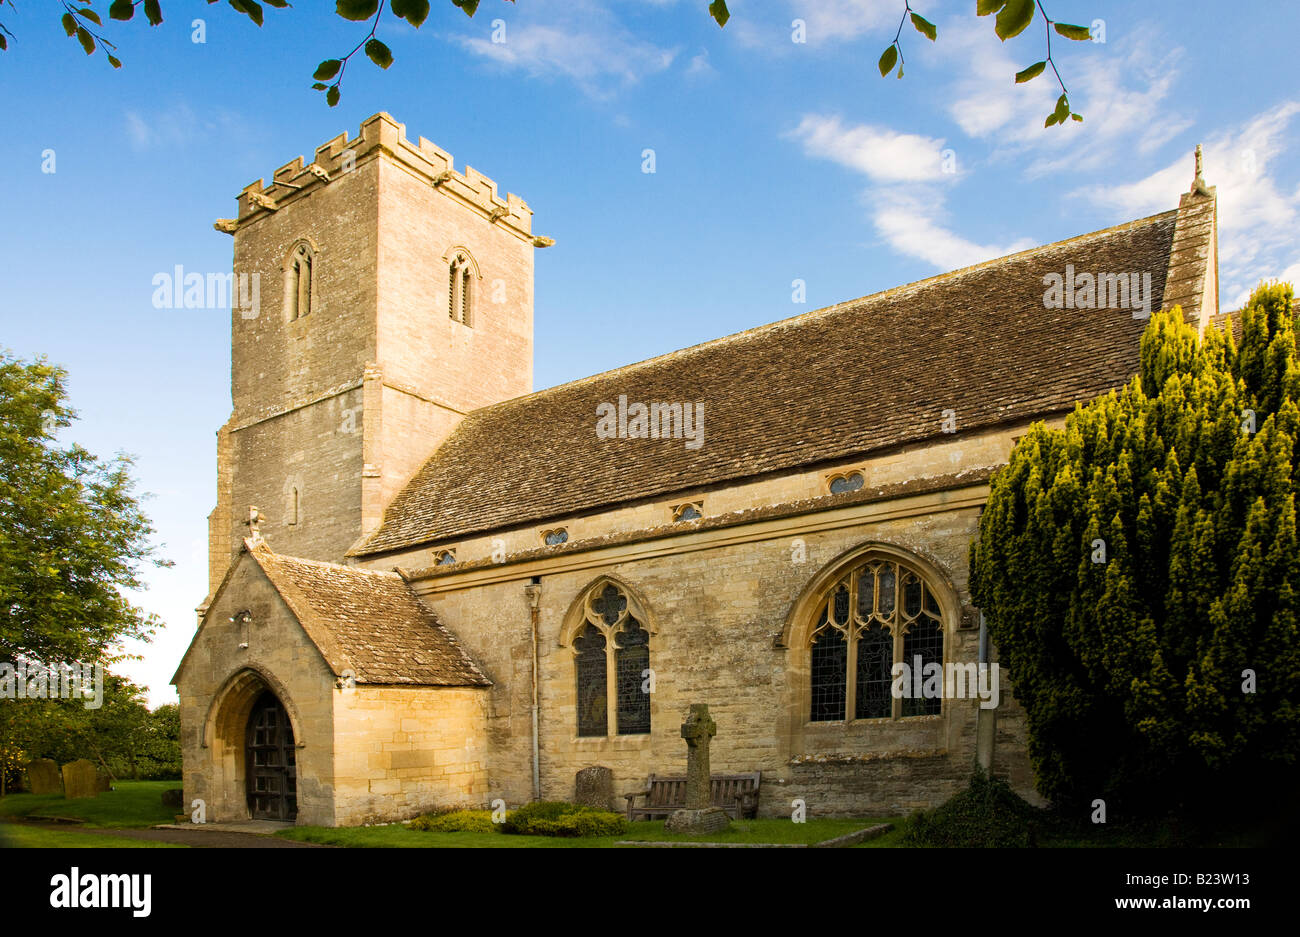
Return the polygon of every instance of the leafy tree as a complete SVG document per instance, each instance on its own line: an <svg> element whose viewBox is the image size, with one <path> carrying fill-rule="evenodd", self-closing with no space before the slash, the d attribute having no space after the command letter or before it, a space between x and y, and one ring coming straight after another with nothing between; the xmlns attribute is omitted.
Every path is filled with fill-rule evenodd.
<svg viewBox="0 0 1300 937"><path fill-rule="evenodd" d="M340 99L342 78L349 60L361 50L376 65L386 70L394 62L391 49L374 35L385 9L418 30L430 13L430 0L336 0L335 13L346 20L370 23L370 30L347 55L322 61L313 74L313 89L325 92L328 105L335 106ZM1046 57L1015 74L1016 84L1034 79L1050 65L1063 92L1044 126L1063 124L1068 117L1081 122L1082 116L1071 111L1067 90L1050 52L1053 32L1070 40L1090 40L1088 28L1055 22L1048 15L1041 0L976 0L976 14L982 17L994 14L994 32L1003 41L1019 35L1041 14L1046 32ZM83 0L79 3L60 0L61 22L68 37L76 40L88 56L102 49L113 68L121 67L121 61L113 53L117 47L102 34L103 20L93 7L94 0ZM931 41L937 40L937 28L912 8L909 0L904 0L902 17L895 38L880 57L878 67L882 77L892 72L897 64L897 77L903 78L902 30L909 21L918 32ZM110 20L128 21L134 18L136 8L143 5L145 17L152 27L164 22L160 0L101 0L107 4ZM264 20L263 3L279 10L292 5L286 0L227 0L229 6L261 27ZM726 0L708 0L707 11L721 28L731 19ZM481 0L450 0L451 4L473 18ZM0 21L0 50L5 50L13 33ZM6 5L15 10L14 0L0 0L0 11ZM206 0L210 5L220 0Z"/></svg>
<svg viewBox="0 0 1300 937"><path fill-rule="evenodd" d="M1205 796L1224 798L1250 788L1258 798L1273 783L1294 786L1300 742L1300 552L1296 528L1296 503L1300 474L1300 377L1290 285L1258 287L1243 312L1241 345L1211 326L1202 342L1178 309L1154 314L1142 338L1140 372L1127 386L1076 408L1059 430L1036 424L1014 449L1008 465L997 473L971 554L971 587L1027 713L1030 752L1040 791L1062 807L1078 807L1100 797L1121 810L1189 809Z"/></svg>
<svg viewBox="0 0 1300 937"><path fill-rule="evenodd" d="M120 590L139 589L138 568L155 553L149 539L153 530L133 494L130 459L124 454L103 462L79 445L58 446L53 435L75 417L65 400L65 371L40 359L25 363L0 349L0 661L103 661L123 638L148 639L160 622L128 602ZM152 559L156 565L170 565L166 560Z"/></svg>
<svg viewBox="0 0 1300 937"><path fill-rule="evenodd" d="M61 764L81 758L90 759L116 777L156 779L179 777L181 765L177 706L169 704L151 712L143 701L143 689L122 677L105 672L102 705L88 709L82 699L41 699L7 700L0 704L0 764L23 765L34 758L50 758ZM7 786L12 789L16 779L10 775Z"/></svg>

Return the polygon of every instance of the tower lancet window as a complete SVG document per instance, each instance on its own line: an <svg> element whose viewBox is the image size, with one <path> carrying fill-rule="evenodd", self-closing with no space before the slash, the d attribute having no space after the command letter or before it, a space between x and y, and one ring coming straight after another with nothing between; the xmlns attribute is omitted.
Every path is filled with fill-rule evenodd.
<svg viewBox="0 0 1300 937"><path fill-rule="evenodd" d="M473 269L468 253L458 250L452 257L449 267L449 285L448 300L449 318L468 326L473 326L472 304L473 296L472 289Z"/></svg>
<svg viewBox="0 0 1300 937"><path fill-rule="evenodd" d="M312 287L314 256L310 246L301 242L292 252L286 270L286 304L289 320L295 320L310 314L312 305Z"/></svg>

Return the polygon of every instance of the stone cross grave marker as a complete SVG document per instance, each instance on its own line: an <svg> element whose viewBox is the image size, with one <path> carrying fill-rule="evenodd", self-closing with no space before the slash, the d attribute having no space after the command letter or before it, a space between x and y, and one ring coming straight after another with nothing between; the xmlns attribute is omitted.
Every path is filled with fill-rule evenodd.
<svg viewBox="0 0 1300 937"><path fill-rule="evenodd" d="M65 798L70 799L96 797L98 793L96 779L96 766L87 759L79 759L62 766L64 792Z"/></svg>
<svg viewBox="0 0 1300 937"><path fill-rule="evenodd" d="M681 735L688 745L685 808L674 812L665 823L665 828L672 832L698 833L722 830L729 826L729 818L723 809L712 805L709 747L712 738L716 733L716 724L709 714L707 704L691 704L688 717L681 727Z"/></svg>
<svg viewBox="0 0 1300 937"><path fill-rule="evenodd" d="M54 760L46 758L32 760L26 767L28 786L33 794L46 794L62 792L62 779L58 764Z"/></svg>

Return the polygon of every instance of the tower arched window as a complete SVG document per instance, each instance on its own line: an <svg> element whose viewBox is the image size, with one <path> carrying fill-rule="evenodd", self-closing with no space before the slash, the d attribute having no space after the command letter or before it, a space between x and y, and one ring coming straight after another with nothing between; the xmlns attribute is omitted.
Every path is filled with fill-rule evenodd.
<svg viewBox="0 0 1300 937"><path fill-rule="evenodd" d="M810 691L810 722L891 718L940 714L942 702L944 651L943 616L936 596L921 573L906 563L887 556L873 556L860 562L832 583L823 600L814 607L817 618L810 629L808 642ZM899 686L906 691L895 699L893 691L893 667L905 663L908 679Z"/></svg>
<svg viewBox="0 0 1300 937"><path fill-rule="evenodd" d="M449 318L467 326L473 326L473 286L474 272L471 260L466 251L454 251L449 264L448 301Z"/></svg>
<svg viewBox="0 0 1300 937"><path fill-rule="evenodd" d="M312 311L314 254L310 246L304 242L295 246L286 264L286 307L289 319L294 320L304 317Z"/></svg>
<svg viewBox="0 0 1300 937"><path fill-rule="evenodd" d="M595 736L648 734L651 728L650 685L650 633L642 617L630 606L627 594L615 584L606 581L591 588L581 601L581 616L572 640L576 684L577 732L579 736ZM610 712L614 717L611 727Z"/></svg>

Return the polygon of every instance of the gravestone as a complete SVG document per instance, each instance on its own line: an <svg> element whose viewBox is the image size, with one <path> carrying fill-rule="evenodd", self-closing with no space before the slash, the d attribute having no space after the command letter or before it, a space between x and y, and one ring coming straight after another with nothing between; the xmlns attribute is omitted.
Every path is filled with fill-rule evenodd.
<svg viewBox="0 0 1300 937"><path fill-rule="evenodd" d="M66 799L92 798L97 797L96 768L93 763L85 759L79 759L63 766L62 770L64 793Z"/></svg>
<svg viewBox="0 0 1300 937"><path fill-rule="evenodd" d="M105 769L99 768L96 773L96 788L97 792L108 792L112 790L112 777Z"/></svg>
<svg viewBox="0 0 1300 937"><path fill-rule="evenodd" d="M611 768L597 765L585 768L577 772L575 782L575 803L605 810L613 810L613 773Z"/></svg>
<svg viewBox="0 0 1300 937"><path fill-rule="evenodd" d="M724 809L712 805L709 750L711 738L716 734L716 725L709 714L707 704L691 704L689 714L681 729L681 735L688 747L685 809L676 810L665 822L665 829L670 832L683 833L703 833L727 829L731 821Z"/></svg>
<svg viewBox="0 0 1300 937"><path fill-rule="evenodd" d="M161 801L163 806L178 809L183 806L183 789L177 788L164 790L161 795Z"/></svg>
<svg viewBox="0 0 1300 937"><path fill-rule="evenodd" d="M58 764L54 760L46 758L32 760L26 767L27 782L30 792L34 794L45 794L62 792L62 779Z"/></svg>

